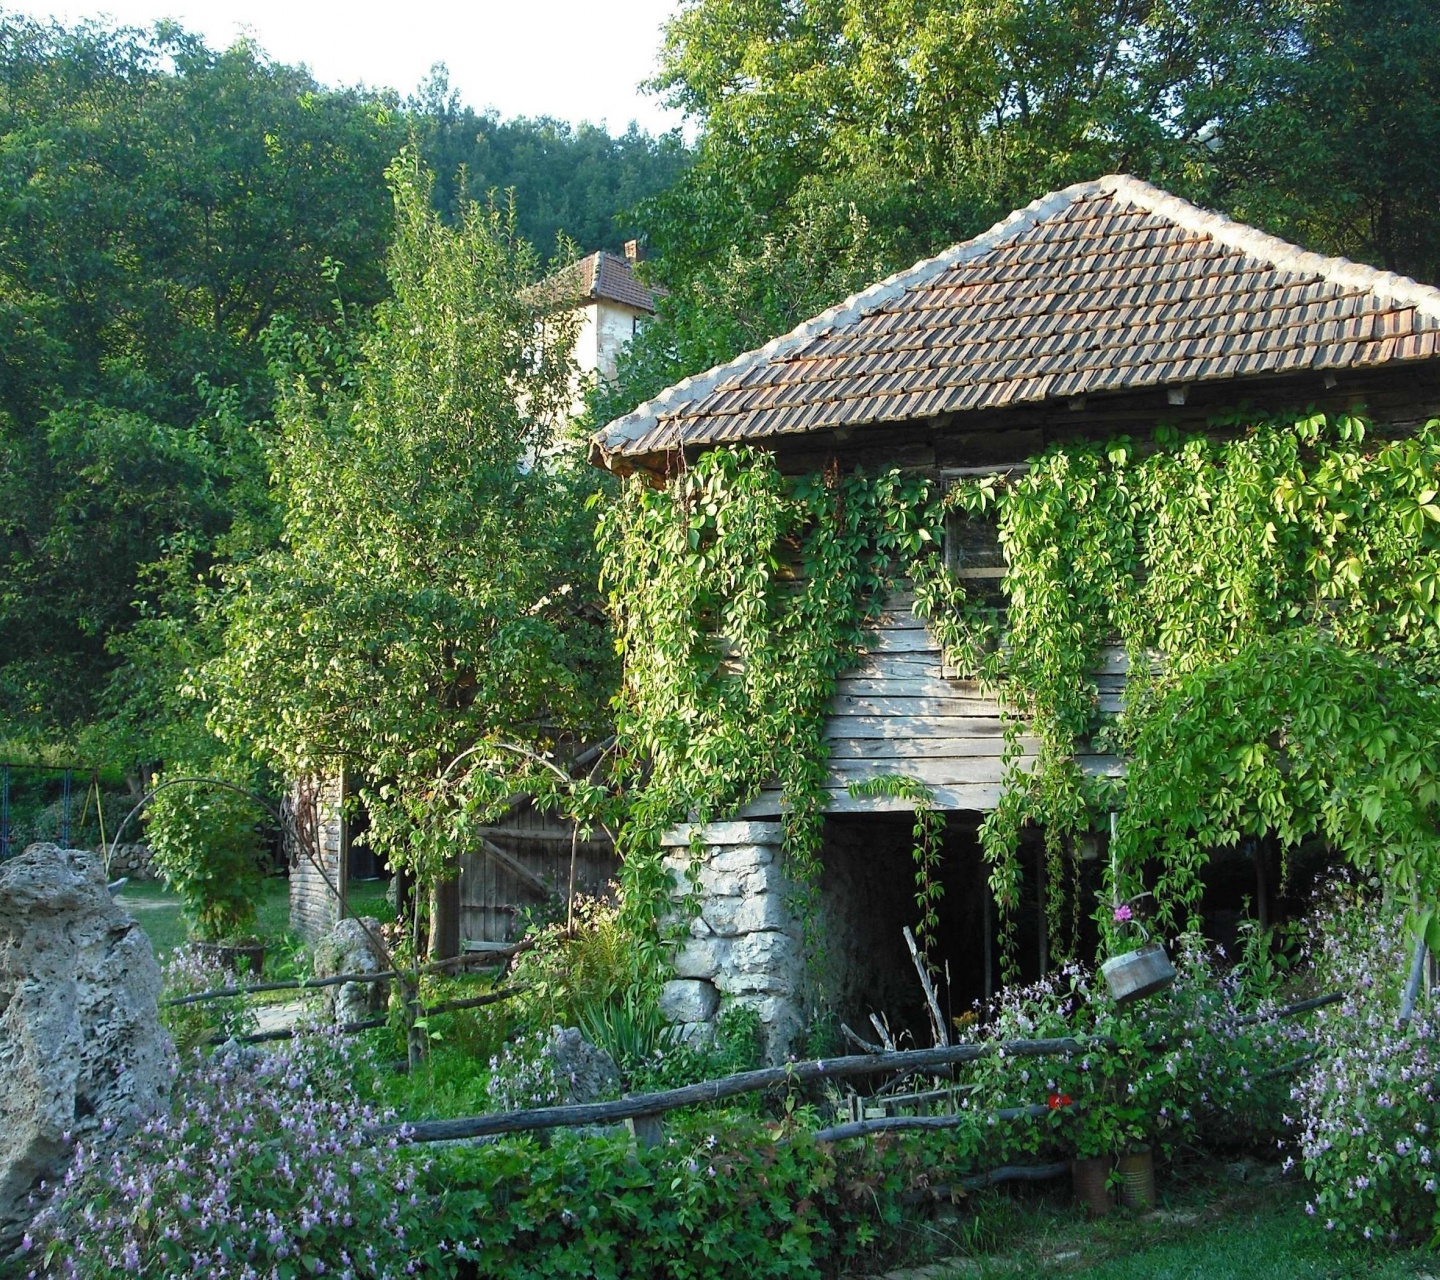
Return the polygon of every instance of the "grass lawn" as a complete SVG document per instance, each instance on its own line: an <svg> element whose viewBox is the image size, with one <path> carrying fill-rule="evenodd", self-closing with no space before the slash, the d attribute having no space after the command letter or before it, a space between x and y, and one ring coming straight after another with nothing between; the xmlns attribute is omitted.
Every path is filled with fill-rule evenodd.
<svg viewBox="0 0 1440 1280"><path fill-rule="evenodd" d="M117 897L118 903L135 917L150 938L159 959L186 940L187 932L179 897L161 883L130 881ZM282 957L294 951L297 942L289 930L288 881L281 876L266 879L257 914L256 932ZM361 914L377 916L383 920L393 918L385 899L386 884L383 880L352 883L349 896L351 908Z"/></svg>
<svg viewBox="0 0 1440 1280"><path fill-rule="evenodd" d="M1440 1258L1434 1252L1345 1246L1309 1219L1304 1212L1305 1185L1294 1181L1272 1186L1230 1183L1213 1170L1184 1186L1162 1188L1160 1212L1140 1215L1116 1211L1100 1222L1087 1222L1059 1196L1020 1196L995 1203L1005 1244L986 1254L892 1273L895 1280L1026 1280L1032 1277L1071 1276L1102 1280L1351 1280L1440 1280Z"/></svg>

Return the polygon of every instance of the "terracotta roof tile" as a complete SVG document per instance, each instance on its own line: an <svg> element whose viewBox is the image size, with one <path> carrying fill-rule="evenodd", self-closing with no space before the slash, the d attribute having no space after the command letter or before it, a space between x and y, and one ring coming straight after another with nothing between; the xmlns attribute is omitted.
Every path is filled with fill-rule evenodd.
<svg viewBox="0 0 1440 1280"><path fill-rule="evenodd" d="M866 291L753 353L679 384L596 435L597 454L604 460L689 445L811 431L839 425L903 420L1104 391L1436 356L1440 292L1393 275L1312 254L1187 204L1133 179L1113 176L1052 194L979 236Z"/></svg>
<svg viewBox="0 0 1440 1280"><path fill-rule="evenodd" d="M650 314L654 314L656 294L636 276L632 264L627 258L600 250L580 259L540 282L535 288L547 297L554 297L567 305L602 299L616 302Z"/></svg>

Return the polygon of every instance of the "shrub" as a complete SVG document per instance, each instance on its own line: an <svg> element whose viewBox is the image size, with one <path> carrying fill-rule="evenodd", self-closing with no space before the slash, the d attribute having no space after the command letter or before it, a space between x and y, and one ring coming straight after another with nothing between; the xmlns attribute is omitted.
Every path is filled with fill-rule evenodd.
<svg viewBox="0 0 1440 1280"><path fill-rule="evenodd" d="M498 1280L551 1276L719 1280L741 1275L770 1278L811 1277L851 1242L838 1239L834 1219L837 1202L834 1154L804 1138L776 1141L776 1132L756 1121L712 1118L672 1127L673 1137L656 1147L636 1150L624 1139L585 1139L563 1134L546 1148L530 1140L448 1151L438 1157L426 1183L444 1206L443 1234L476 1275Z"/></svg>
<svg viewBox="0 0 1440 1280"><path fill-rule="evenodd" d="M168 787L158 793L147 810L147 835L157 863L170 886L182 897L185 914L197 937L209 941L238 938L252 928L263 885L263 847L257 825L262 813L251 799L232 790L199 783ZM181 766L172 775L186 777Z"/></svg>
<svg viewBox="0 0 1440 1280"><path fill-rule="evenodd" d="M1316 1188L1308 1209L1337 1233L1384 1239L1440 1237L1440 1150L1435 1141L1440 1122L1440 1051L1435 1040L1440 1027L1433 1004L1422 1003L1408 1029L1398 1026L1400 988L1409 966L1411 939L1402 911L1353 896L1336 905L1317 931L1316 967L1329 984L1347 993L1344 1002L1319 1013L1314 1031L1319 1057L1292 1090L1301 1129L1298 1145L1306 1176Z"/></svg>
<svg viewBox="0 0 1440 1280"><path fill-rule="evenodd" d="M534 946L517 959L513 972L514 982L527 990L520 1003L520 1013L533 1029L579 1025L582 1013L600 1009L637 984L642 977L633 938L620 923L616 906L599 899L581 897L576 900L573 926L568 928L563 922L543 926L533 934Z"/></svg>
<svg viewBox="0 0 1440 1280"><path fill-rule="evenodd" d="M673 1088L754 1069L763 1065L763 1048L759 1015L753 1008L737 1005L724 1007L717 1020L713 1037L708 1042L698 1039L675 1043L667 1048L657 1048L649 1058L635 1065L630 1077L632 1092L647 1092ZM730 1107L758 1111L762 1101L761 1095L743 1095L731 1101Z"/></svg>
<svg viewBox="0 0 1440 1280"><path fill-rule="evenodd" d="M1071 963L1030 987L1008 989L995 1000L984 1035L992 1041L1071 1037L1104 1041L1067 1055L1043 1058L1000 1056L980 1062L968 1078L980 1087L964 1104L980 1114L1047 1103L1047 1115L1038 1123L1028 1116L993 1127L988 1147L997 1154L1041 1150L1084 1157L1113 1155L1149 1142L1165 1147L1203 1139L1253 1144L1269 1140L1283 1127L1289 1085L1274 1069L1293 1059L1304 1028L1269 1018L1276 1005L1277 976L1262 962L1270 943L1266 934L1253 930L1240 962L1228 967L1197 938L1183 937L1175 948L1176 980L1172 987L1133 1006L1117 1006L1092 971Z"/></svg>
<svg viewBox="0 0 1440 1280"><path fill-rule="evenodd" d="M205 1275L219 1279L320 1274L322 1269L362 1277L401 1277L432 1247L423 1230L429 1207L416 1187L426 1165L395 1142L367 1144L366 1130L390 1118L359 1103L353 1080L370 1067L345 1043L316 1035L267 1052L230 1046L207 1058L193 1056L177 1084L173 1110L147 1123L120 1151L79 1146L62 1188L33 1228L44 1264L64 1275L89 1278Z"/></svg>

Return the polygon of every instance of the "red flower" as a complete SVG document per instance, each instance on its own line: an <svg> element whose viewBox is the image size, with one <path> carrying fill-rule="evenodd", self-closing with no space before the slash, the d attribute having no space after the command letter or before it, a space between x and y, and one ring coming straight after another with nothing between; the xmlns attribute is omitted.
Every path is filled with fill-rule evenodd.
<svg viewBox="0 0 1440 1280"><path fill-rule="evenodd" d="M1071 1106L1073 1101L1071 1097L1067 1094L1049 1093L1047 1101L1047 1105L1051 1110L1055 1110L1065 1107Z"/></svg>

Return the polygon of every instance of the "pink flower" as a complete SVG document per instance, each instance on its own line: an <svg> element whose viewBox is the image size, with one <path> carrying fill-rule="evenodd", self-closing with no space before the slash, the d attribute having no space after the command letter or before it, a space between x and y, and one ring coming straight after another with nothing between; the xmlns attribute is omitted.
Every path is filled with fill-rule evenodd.
<svg viewBox="0 0 1440 1280"><path fill-rule="evenodd" d="M1131 907L1127 904L1120 904L1114 908L1113 914L1113 918L1116 923L1128 922L1133 919L1133 913Z"/></svg>

